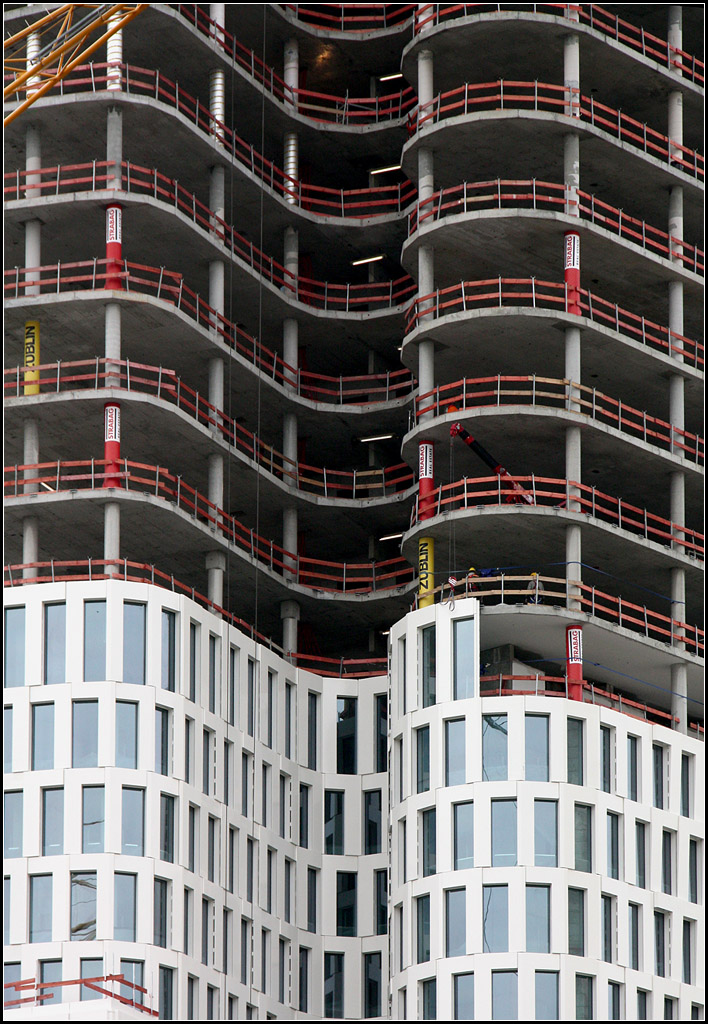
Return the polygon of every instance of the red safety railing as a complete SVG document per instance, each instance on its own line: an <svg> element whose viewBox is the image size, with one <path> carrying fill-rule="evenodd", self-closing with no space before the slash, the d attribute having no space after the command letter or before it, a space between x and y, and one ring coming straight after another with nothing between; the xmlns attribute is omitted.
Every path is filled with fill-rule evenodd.
<svg viewBox="0 0 708 1024"><path fill-rule="evenodd" d="M518 506L523 513L533 508L549 507L582 514L657 543L673 547L684 553L703 559L705 535L599 491L596 487L572 481L533 475L515 477L512 483L500 476L470 477L437 487L424 499L428 515L491 506L504 506L514 502L518 495L514 483L522 487L529 502ZM419 499L416 493L410 521L411 528L419 523Z"/></svg>
<svg viewBox="0 0 708 1024"><path fill-rule="evenodd" d="M407 311L406 320L406 335L417 327L452 314L483 309L527 307L568 312L566 284L531 278L505 278L501 277L465 282L416 298ZM602 326L607 327L637 342L672 356L680 356L693 366L702 368L704 360L703 344L679 334L644 317L626 310L584 289L579 289L581 316Z"/></svg>
<svg viewBox="0 0 708 1024"><path fill-rule="evenodd" d="M222 618L274 652L292 659L298 666L321 675L336 677L360 677L382 675L388 670L386 657L352 658L334 658L303 653L287 652L270 638L261 633L253 626L226 609L216 604L194 587L175 579L174 574L162 571L153 564L120 559L89 559L80 560L54 560L4 565L4 587L16 587L40 583L115 580L153 584L190 598Z"/></svg>
<svg viewBox="0 0 708 1024"><path fill-rule="evenodd" d="M567 189L564 185L537 180L511 180L495 179L490 181L468 182L441 191L418 203L408 215L409 237L424 224L462 213L471 213L483 210L518 209L548 210L568 214L598 226L647 250L665 258L680 261L683 266L697 274L704 276L704 251L626 214L599 199L594 195L579 190Z"/></svg>
<svg viewBox="0 0 708 1024"><path fill-rule="evenodd" d="M51 1007L55 989L65 989L70 986L79 986L80 992L73 995L74 999L97 998L84 993L84 988L101 996L113 999L120 1003L155 1017L159 1017L159 1012L152 1009L143 1002L143 998L147 993L147 989L126 979L123 974L118 974L60 981L38 982L35 978L4 983L4 1008L10 1010L29 1004ZM118 985L140 995L128 997L108 986Z"/></svg>
<svg viewBox="0 0 708 1024"><path fill-rule="evenodd" d="M304 23L322 30L350 32L369 32L393 27L400 28L410 22L416 10L417 4L326 4L315 8L297 4L279 4L280 7Z"/></svg>
<svg viewBox="0 0 708 1024"><path fill-rule="evenodd" d="M485 83L467 83L453 90L441 94L409 114L408 129L411 134L451 117L471 114L486 110L519 110L546 111L570 116L574 122L582 122L598 128L625 143L700 180L704 179L704 159L702 155L668 138L656 130L624 113L583 95L577 89L568 90L563 86L535 81L498 80Z"/></svg>
<svg viewBox="0 0 708 1024"><path fill-rule="evenodd" d="M185 284L181 275L171 271L123 262L120 276L126 290L123 294L128 298L131 292L151 295L182 311L204 329L215 330L220 340L246 362L278 383L292 389L295 394L310 401L343 405L368 405L407 397L416 385L409 371L404 370L368 375L337 377L314 373L292 367L241 328L218 313ZM106 285L108 260L95 260L58 264L42 268L19 268L5 272L5 299L24 298L28 287L41 284L45 294L104 289ZM41 280L34 280L33 275L42 271L46 273Z"/></svg>
<svg viewBox="0 0 708 1024"><path fill-rule="evenodd" d="M414 580L414 569L401 557L374 562L348 563L311 558L287 550L256 532L216 505L177 475L162 467L125 460L120 460L121 472L113 472L114 463L103 459L61 461L5 467L5 499L40 491L57 493L67 490L102 489L105 480L119 479L124 490L149 494L170 503L200 522L218 531L221 537L274 573L285 578L288 582L329 594L372 594L405 587Z"/></svg>
<svg viewBox="0 0 708 1024"><path fill-rule="evenodd" d="M704 465L704 439L630 406L620 400L612 398L595 389L568 380L543 377L535 375L513 376L495 376L460 380L437 388L416 398L411 423L416 424L424 414L445 415L453 405L458 410L515 406L560 409L581 414L628 435L681 456L699 465Z"/></svg>
<svg viewBox="0 0 708 1024"><path fill-rule="evenodd" d="M678 70L691 81L702 85L704 81L704 63L691 54L672 46L666 41L627 21L597 5L563 4L527 4L528 13L561 16L572 22L579 22L643 55L652 59L664 66ZM418 6L415 15L414 30L416 34L425 29L451 19L488 13L513 12L516 17L524 15L517 5L495 4L427 4Z"/></svg>
<svg viewBox="0 0 708 1024"><path fill-rule="evenodd" d="M208 402L198 391L188 386L172 370L129 361L96 358L92 360L43 364L32 370L40 376L32 383L40 395L90 389L115 388L152 395L164 402L174 405L204 426L217 429L231 446L277 479L286 479L300 491L334 499L370 499L403 492L413 485L413 474L407 464L403 463L388 467L347 471L312 466L304 462L294 462ZM24 396L25 367L17 367L13 370L5 370L5 397Z"/></svg>

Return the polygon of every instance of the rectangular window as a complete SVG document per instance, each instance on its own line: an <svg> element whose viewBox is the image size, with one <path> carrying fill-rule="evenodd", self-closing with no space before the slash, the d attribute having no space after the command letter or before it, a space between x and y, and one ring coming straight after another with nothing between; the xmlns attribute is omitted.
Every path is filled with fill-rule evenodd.
<svg viewBox="0 0 708 1024"><path fill-rule="evenodd" d="M402 737L398 737L394 740L395 760L395 770L397 781L398 803L402 802L404 794L404 773L403 750L403 741Z"/></svg>
<svg viewBox="0 0 708 1024"><path fill-rule="evenodd" d="M60 983L62 980L62 960L48 960L40 962L39 968L40 980L43 987L42 994L51 996L44 1005L55 1006L62 1003L62 999L63 987L58 984L54 986L50 983Z"/></svg>
<svg viewBox="0 0 708 1024"><path fill-rule="evenodd" d="M289 781L287 776L281 774L279 777L279 834L281 838L285 838L288 818L288 803Z"/></svg>
<svg viewBox="0 0 708 1024"><path fill-rule="evenodd" d="M248 735L253 737L255 734L255 691L256 679L255 681L256 667L254 661L248 658L247 669L247 729Z"/></svg>
<svg viewBox="0 0 708 1024"><path fill-rule="evenodd" d="M570 718L567 721L567 775L568 783L579 785L584 785L584 750L583 721Z"/></svg>
<svg viewBox="0 0 708 1024"><path fill-rule="evenodd" d="M5 630L4 634L5 648L4 675L4 684L6 688L24 685L25 679L25 608L21 607L5 608Z"/></svg>
<svg viewBox="0 0 708 1024"><path fill-rule="evenodd" d="M273 913L273 909L275 898L274 894L275 860L276 855L274 850L268 848L266 862L266 909L267 913Z"/></svg>
<svg viewBox="0 0 708 1024"><path fill-rule="evenodd" d="M127 683L145 684L146 640L146 606L141 604L125 602L123 606L123 681Z"/></svg>
<svg viewBox="0 0 708 1024"><path fill-rule="evenodd" d="M593 977L581 975L576 975L576 1020L592 1020L594 1017L593 994Z"/></svg>
<svg viewBox="0 0 708 1024"><path fill-rule="evenodd" d="M436 704L436 645L435 624L420 629L420 645L421 651L420 655L421 675L422 704L423 708Z"/></svg>
<svg viewBox="0 0 708 1024"><path fill-rule="evenodd" d="M535 971L535 1020L559 1020L559 976L557 972L541 971Z"/></svg>
<svg viewBox="0 0 708 1024"><path fill-rule="evenodd" d="M223 747L223 802L227 807L232 803L233 783L233 744L225 739Z"/></svg>
<svg viewBox="0 0 708 1024"><path fill-rule="evenodd" d="M640 970L641 931L640 930L640 906L635 904L629 903L628 910L629 965L632 970Z"/></svg>
<svg viewBox="0 0 708 1024"><path fill-rule="evenodd" d="M72 703L72 767L98 767L98 701L77 701Z"/></svg>
<svg viewBox="0 0 708 1024"><path fill-rule="evenodd" d="M32 770L48 770L54 768L54 704L33 704L32 709L32 737L31 764Z"/></svg>
<svg viewBox="0 0 708 1024"><path fill-rule="evenodd" d="M293 685L289 682L285 682L285 720L284 753L286 758L292 758L292 740L293 692Z"/></svg>
<svg viewBox="0 0 708 1024"><path fill-rule="evenodd" d="M202 762L202 790L205 795L209 795L212 788L212 741L213 735L209 729L203 729Z"/></svg>
<svg viewBox="0 0 708 1024"><path fill-rule="evenodd" d="M568 888L568 955L585 956L585 891L572 888Z"/></svg>
<svg viewBox="0 0 708 1024"><path fill-rule="evenodd" d="M159 969L159 1019L173 1020L173 969L160 964Z"/></svg>
<svg viewBox="0 0 708 1024"><path fill-rule="evenodd" d="M683 924L682 977L684 984L693 985L693 938L694 922L684 918Z"/></svg>
<svg viewBox="0 0 708 1024"><path fill-rule="evenodd" d="M104 681L106 674L106 600L100 601L85 601L84 606L84 681Z"/></svg>
<svg viewBox="0 0 708 1024"><path fill-rule="evenodd" d="M422 875L427 876L432 875L436 873L436 809L432 808L422 812L420 817L421 827Z"/></svg>
<svg viewBox="0 0 708 1024"><path fill-rule="evenodd" d="M144 853L144 790L124 787L122 791L122 827L121 850L122 854L142 857Z"/></svg>
<svg viewBox="0 0 708 1024"><path fill-rule="evenodd" d="M425 726L416 730L417 774L417 793L428 791L430 787L430 744L429 727Z"/></svg>
<svg viewBox="0 0 708 1024"><path fill-rule="evenodd" d="M465 733L465 719L445 721L445 786L451 786L464 784L466 780Z"/></svg>
<svg viewBox="0 0 708 1024"><path fill-rule="evenodd" d="M406 664L407 654L406 637L404 636L398 641L398 649L399 653L398 662L398 676L401 714L405 716L407 712L407 662Z"/></svg>
<svg viewBox="0 0 708 1024"><path fill-rule="evenodd" d="M155 711L155 771L159 774L166 776L170 774L170 753L171 745L170 710L157 707Z"/></svg>
<svg viewBox="0 0 708 1024"><path fill-rule="evenodd" d="M421 983L422 1009L422 1020L437 1020L437 1001L436 978L426 980Z"/></svg>
<svg viewBox="0 0 708 1024"><path fill-rule="evenodd" d="M375 771L378 773L385 772L387 768L388 720L387 694L380 694L375 696Z"/></svg>
<svg viewBox="0 0 708 1024"><path fill-rule="evenodd" d="M374 872L375 882L375 905L374 910L375 930L375 934L380 935L387 935L388 927L387 915L388 909L387 874L387 869L381 869Z"/></svg>
<svg viewBox="0 0 708 1024"><path fill-rule="evenodd" d="M675 1016L676 1002L677 1002L673 997L664 996L664 1012L663 1019L673 1020Z"/></svg>
<svg viewBox="0 0 708 1024"><path fill-rule="evenodd" d="M608 982L608 1020L620 1020L621 988L620 984L616 982Z"/></svg>
<svg viewBox="0 0 708 1024"><path fill-rule="evenodd" d="M689 841L689 874L688 897L691 903L698 904L698 839L691 838Z"/></svg>
<svg viewBox="0 0 708 1024"><path fill-rule="evenodd" d="M592 807L576 804L574 816L575 848L575 870L592 872L592 836L591 819Z"/></svg>
<svg viewBox="0 0 708 1024"><path fill-rule="evenodd" d="M253 902L254 892L255 847L253 838L247 838L246 843L246 898L248 902Z"/></svg>
<svg viewBox="0 0 708 1024"><path fill-rule="evenodd" d="M270 766L263 762L261 772L261 823L265 826L269 826L269 809L271 801L270 770Z"/></svg>
<svg viewBox="0 0 708 1024"><path fill-rule="evenodd" d="M483 890L483 952L506 952L508 948L508 887L504 885L490 886L484 885Z"/></svg>
<svg viewBox="0 0 708 1024"><path fill-rule="evenodd" d="M453 975L454 1020L474 1020L474 973L464 973L466 974Z"/></svg>
<svg viewBox="0 0 708 1024"><path fill-rule="evenodd" d="M114 876L114 940L136 942L136 914L137 876L133 874L126 874L116 872Z"/></svg>
<svg viewBox="0 0 708 1024"><path fill-rule="evenodd" d="M476 662L475 639L475 622L474 618L453 621L453 699L457 700L470 698L474 696L474 677Z"/></svg>
<svg viewBox="0 0 708 1024"><path fill-rule="evenodd" d="M227 888L229 892L234 893L235 889L236 865L237 837L237 830L229 825L228 832L227 869Z"/></svg>
<svg viewBox="0 0 708 1024"><path fill-rule="evenodd" d="M646 823L638 821L635 824L635 844L636 866L636 883L638 887L646 888Z"/></svg>
<svg viewBox="0 0 708 1024"><path fill-rule="evenodd" d="M291 923L292 911L291 913L292 895L292 874L293 862L286 858L284 864L284 884L283 907L283 915L286 923Z"/></svg>
<svg viewBox="0 0 708 1024"><path fill-rule="evenodd" d="M167 794L160 794L160 859L170 863L174 862L175 805L175 797Z"/></svg>
<svg viewBox="0 0 708 1024"><path fill-rule="evenodd" d="M628 736L627 755L627 775L628 797L630 800L637 801L639 792L639 738L632 735Z"/></svg>
<svg viewBox="0 0 708 1024"><path fill-rule="evenodd" d="M187 862L188 870L195 872L196 866L198 845L198 810L195 806L190 805L188 811L188 853Z"/></svg>
<svg viewBox="0 0 708 1024"><path fill-rule="evenodd" d="M680 812L682 816L691 817L691 793L692 759L691 755L684 753L681 760L681 780L680 803Z"/></svg>
<svg viewBox="0 0 708 1024"><path fill-rule="evenodd" d="M309 787L301 782L300 787L299 812L299 845L304 848L309 848Z"/></svg>
<svg viewBox="0 0 708 1024"><path fill-rule="evenodd" d="M653 766L653 799L654 807L661 809L664 807L664 748L658 744L654 744L652 748Z"/></svg>
<svg viewBox="0 0 708 1024"><path fill-rule="evenodd" d="M4 773L7 774L11 773L13 769L12 749L13 733L13 707L4 707L3 724L4 724L3 741L4 765Z"/></svg>
<svg viewBox="0 0 708 1024"><path fill-rule="evenodd" d="M474 805L472 801L453 805L453 844L454 870L462 870L474 867Z"/></svg>
<svg viewBox="0 0 708 1024"><path fill-rule="evenodd" d="M312 868L307 868L307 930L315 934L317 925L317 874L316 870Z"/></svg>
<svg viewBox="0 0 708 1024"><path fill-rule="evenodd" d="M337 772L341 774L356 774L357 770L357 698L337 698Z"/></svg>
<svg viewBox="0 0 708 1024"><path fill-rule="evenodd" d="M608 811L607 818L607 872L608 876L615 879L619 879L620 875L619 827L620 821L619 815Z"/></svg>
<svg viewBox="0 0 708 1024"><path fill-rule="evenodd" d="M600 726L601 748L600 755L601 779L601 790L608 793L612 791L612 733L610 727L606 726Z"/></svg>
<svg viewBox="0 0 708 1024"><path fill-rule="evenodd" d="M645 991L637 990L637 1020L648 1020L648 993Z"/></svg>
<svg viewBox="0 0 708 1024"><path fill-rule="evenodd" d="M517 800L491 800L491 839L492 867L515 866L517 862Z"/></svg>
<svg viewBox="0 0 708 1024"><path fill-rule="evenodd" d="M673 890L673 845L674 833L668 830L663 830L662 835L662 891L666 894L672 894Z"/></svg>
<svg viewBox="0 0 708 1024"><path fill-rule="evenodd" d="M535 781L549 781L549 716L526 714L525 719L525 738L526 780Z"/></svg>
<svg viewBox="0 0 708 1024"><path fill-rule="evenodd" d="M212 935L212 902L208 899L202 897L201 932L201 963L209 967L211 961Z"/></svg>
<svg viewBox="0 0 708 1024"><path fill-rule="evenodd" d="M128 768L133 769L137 768L138 728L138 704L130 702L116 701L115 755L115 761L116 767Z"/></svg>
<svg viewBox="0 0 708 1024"><path fill-rule="evenodd" d="M249 817L249 802L250 780L250 761L248 753L242 752L241 794L241 814L245 817Z"/></svg>
<svg viewBox="0 0 708 1024"><path fill-rule="evenodd" d="M231 646L229 649L229 674L228 685L229 689L228 698L228 721L230 725L235 725L237 718L238 685L239 665L239 653L238 649Z"/></svg>
<svg viewBox="0 0 708 1024"><path fill-rule="evenodd" d="M42 856L59 855L63 853L64 803L64 792L63 788L42 789Z"/></svg>
<svg viewBox="0 0 708 1024"><path fill-rule="evenodd" d="M364 854L375 854L381 852L382 842L382 794L381 789L364 792Z"/></svg>
<svg viewBox="0 0 708 1024"><path fill-rule="evenodd" d="M382 1010L382 953L370 953L364 955L364 1018L371 1018L380 1017Z"/></svg>
<svg viewBox="0 0 708 1024"><path fill-rule="evenodd" d="M298 978L298 1008L300 1012L307 1013L309 1001L308 995L309 983L309 949L300 946L299 951Z"/></svg>
<svg viewBox="0 0 708 1024"><path fill-rule="evenodd" d="M344 1014L344 955L339 953L324 953L324 1018L342 1018Z"/></svg>
<svg viewBox="0 0 708 1024"><path fill-rule="evenodd" d="M58 604L48 604L44 606L44 684L54 684L66 682L66 603Z"/></svg>
<svg viewBox="0 0 708 1024"><path fill-rule="evenodd" d="M4 797L4 857L11 858L22 856L23 840L23 792L5 792Z"/></svg>
<svg viewBox="0 0 708 1024"><path fill-rule="evenodd" d="M164 948L168 947L168 881L163 879L154 878L154 937L153 941L155 945Z"/></svg>
<svg viewBox="0 0 708 1024"><path fill-rule="evenodd" d="M492 971L492 1020L518 1020L518 976L516 971Z"/></svg>
<svg viewBox="0 0 708 1024"><path fill-rule="evenodd" d="M80 960L80 977L83 979L92 979L101 981L103 977L103 960L96 958L88 958ZM90 1001L102 998L100 994L94 990L82 984L81 988L80 1001Z"/></svg>
<svg viewBox="0 0 708 1024"><path fill-rule="evenodd" d="M430 960L430 895L424 895L416 899L417 919L417 963L422 963Z"/></svg>
<svg viewBox="0 0 708 1024"><path fill-rule="evenodd" d="M70 937L72 941L87 941L96 939L97 899L97 872L71 872L71 882Z"/></svg>
<svg viewBox="0 0 708 1024"><path fill-rule="evenodd" d="M614 960L615 938L614 917L614 909L613 898L609 895L603 894L601 898L602 914L602 957L605 962L612 963Z"/></svg>
<svg viewBox="0 0 708 1024"><path fill-rule="evenodd" d="M275 684L274 673L268 669L267 676L267 717L266 740L266 745L272 749L273 745L275 710Z"/></svg>
<svg viewBox="0 0 708 1024"><path fill-rule="evenodd" d="M666 922L664 913L655 910L654 914L655 950L655 969L654 973L660 977L665 977L666 973Z"/></svg>
<svg viewBox="0 0 708 1024"><path fill-rule="evenodd" d="M508 771L507 730L507 715L483 715L482 720L482 775L484 781L495 781L506 780Z"/></svg>
<svg viewBox="0 0 708 1024"><path fill-rule="evenodd" d="M241 984L245 985L249 984L249 980L251 955L251 922L245 918L241 917Z"/></svg>
<svg viewBox="0 0 708 1024"><path fill-rule="evenodd" d="M310 692L308 695L308 756L307 767L313 770L317 770L317 745L318 705L317 694Z"/></svg>
<svg viewBox="0 0 708 1024"><path fill-rule="evenodd" d="M526 885L526 948L528 952L534 952L547 953L551 951L550 938L550 886Z"/></svg>
<svg viewBox="0 0 708 1024"><path fill-rule="evenodd" d="M453 890L447 890L445 894L446 928L446 957L453 957L466 955L466 888Z"/></svg>
<svg viewBox="0 0 708 1024"><path fill-rule="evenodd" d="M176 612L162 608L161 623L161 687L166 690L174 692L176 688Z"/></svg>
<svg viewBox="0 0 708 1024"><path fill-rule="evenodd" d="M208 644L208 702L209 710L212 714L216 714L218 697L217 693L220 674L220 661L219 638L209 633Z"/></svg>
<svg viewBox="0 0 708 1024"><path fill-rule="evenodd" d="M50 942L52 938L52 875L30 876L30 903L29 926L29 943L44 942Z"/></svg>
<svg viewBox="0 0 708 1024"><path fill-rule="evenodd" d="M337 936L357 936L357 874L353 872L337 872L337 888L336 893Z"/></svg>
<svg viewBox="0 0 708 1024"><path fill-rule="evenodd" d="M82 791L82 853L99 853L104 851L105 803L105 791L103 786L83 786Z"/></svg>
<svg viewBox="0 0 708 1024"><path fill-rule="evenodd" d="M278 962L278 1000L281 1004L285 1004L286 984L287 942L281 938L279 939Z"/></svg>
<svg viewBox="0 0 708 1024"><path fill-rule="evenodd" d="M185 886L183 897L183 950L186 955L192 955L193 941L193 931L192 924L194 892Z"/></svg>
<svg viewBox="0 0 708 1024"><path fill-rule="evenodd" d="M196 703L199 689L199 662L200 658L199 627L196 623L190 622L189 640L190 648L189 671L189 692L188 696L191 701Z"/></svg>
<svg viewBox="0 0 708 1024"><path fill-rule="evenodd" d="M534 800L534 866L557 867L558 834L557 823L557 801L541 800Z"/></svg>

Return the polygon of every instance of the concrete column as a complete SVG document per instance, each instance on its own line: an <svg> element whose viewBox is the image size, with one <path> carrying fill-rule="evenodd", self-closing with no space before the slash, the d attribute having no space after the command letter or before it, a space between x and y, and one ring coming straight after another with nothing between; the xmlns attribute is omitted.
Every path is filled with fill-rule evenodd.
<svg viewBox="0 0 708 1024"><path fill-rule="evenodd" d="M224 141L223 126L226 120L225 81L225 71L220 68L211 68L209 75L209 109L212 116L211 134L220 141ZM210 4L209 15L211 19L218 27L223 28L225 23L225 4ZM217 31L216 38L223 39L222 34Z"/></svg>
<svg viewBox="0 0 708 1024"><path fill-rule="evenodd" d="M22 522L23 532L23 538L22 559L23 563L36 563L39 559L38 534L38 519L32 516L24 517ZM23 569L23 578L28 579L34 577L37 573L36 569L30 568Z"/></svg>
<svg viewBox="0 0 708 1024"><path fill-rule="evenodd" d="M41 263L41 221L37 219L32 219L25 222L25 267L39 267ZM40 169L42 165L40 128L35 125L29 125L26 131L26 145L25 168L27 172L36 171ZM38 295L40 291L39 285L30 285L26 289L26 296ZM39 280L39 272L27 273L27 281ZM27 184L39 181L39 176L28 175ZM35 190L31 190L27 193L30 198L35 197Z"/></svg>
<svg viewBox="0 0 708 1024"><path fill-rule="evenodd" d="M298 233L296 229L292 227L287 227L285 231L284 240L284 265L286 273L285 280L285 287L286 291L291 292L293 297L297 298L299 264L299 244Z"/></svg>
<svg viewBox="0 0 708 1024"><path fill-rule="evenodd" d="M298 528L297 507L288 507L283 509L283 548L292 557L284 556L284 562L286 566L285 579L291 579L296 576L297 570Z"/></svg>
<svg viewBox="0 0 708 1024"><path fill-rule="evenodd" d="M678 471L672 473L670 479L670 517L672 522L680 526L685 525L685 473ZM678 550L682 550L681 545L675 545Z"/></svg>
<svg viewBox="0 0 708 1024"><path fill-rule="evenodd" d="M222 221L225 221L225 168L222 166L213 166L210 171L209 196L209 206L214 216L212 221L214 229L221 235L223 231L223 227L217 223L216 218ZM228 244L228 239L223 240Z"/></svg>
<svg viewBox="0 0 708 1024"><path fill-rule="evenodd" d="M105 331L104 346L104 354L106 360L119 362L121 358L121 307L119 303L110 302L105 305L104 320ZM120 372L119 367L115 367L116 372L111 374L112 364L107 362L105 383L107 388L120 386Z"/></svg>
<svg viewBox="0 0 708 1024"><path fill-rule="evenodd" d="M224 488L223 457L221 454L213 453L208 456L208 500L219 509L223 509L224 505ZM216 513L212 510L212 515Z"/></svg>
<svg viewBox="0 0 708 1024"><path fill-rule="evenodd" d="M419 344L418 351L418 390L420 395L426 394L433 390L435 386L434 361L434 341L424 341ZM421 415L420 420L422 422L428 419L432 419L434 414L432 409Z"/></svg>
<svg viewBox="0 0 708 1024"><path fill-rule="evenodd" d="M24 421L23 430L23 463L26 465L35 465L39 463L39 428L37 419L28 419ZM26 484L24 487L24 493L35 493L38 489L36 484ZM25 479L31 478L37 475L35 470L26 470L24 474Z"/></svg>
<svg viewBox="0 0 708 1024"><path fill-rule="evenodd" d="M118 502L108 502L104 505L104 559L108 560L120 558L120 506ZM106 574L111 575L119 575L119 570L118 566L106 567Z"/></svg>
<svg viewBox="0 0 708 1024"><path fill-rule="evenodd" d="M283 454L285 459L284 472L284 480L289 486L296 487L297 483L298 440L297 418L293 412L285 412L283 419Z"/></svg>
<svg viewBox="0 0 708 1024"><path fill-rule="evenodd" d="M566 527L566 581L582 581L582 538L580 525L573 524ZM568 591L568 610L581 611L582 607L580 601L580 591L576 588L569 586Z"/></svg>
<svg viewBox="0 0 708 1024"><path fill-rule="evenodd" d="M288 204L298 205L299 159L299 146L298 133L294 131L286 131L284 135L284 146L283 169L286 177L285 186L285 199ZM291 38L284 45L284 64L285 104L297 109L297 91L299 87L299 52L297 39Z"/></svg>
<svg viewBox="0 0 708 1024"><path fill-rule="evenodd" d="M285 92L285 102L297 108L297 91L299 87L299 50L297 38L289 38L284 45L284 82L286 87Z"/></svg>
<svg viewBox="0 0 708 1024"><path fill-rule="evenodd" d="M580 186L580 171L579 138L578 133L570 133L564 136L564 173L565 195L565 213L570 216L578 216L578 190Z"/></svg>
<svg viewBox="0 0 708 1024"><path fill-rule="evenodd" d="M106 189L120 189L122 185L123 138L122 123L122 111L118 108L112 107L107 111L106 156L108 163L106 170L107 176Z"/></svg>
<svg viewBox="0 0 708 1024"><path fill-rule="evenodd" d="M226 557L224 553L220 551L207 552L206 559L206 565L208 577L208 588L207 597L218 607L223 607L224 578L226 566Z"/></svg>
<svg viewBox="0 0 708 1024"><path fill-rule="evenodd" d="M299 364L299 340L298 321L292 318L286 318L283 322L283 359L287 366L292 367L292 372L288 371L285 372L286 380L296 389L298 382L297 375L297 368Z"/></svg>
<svg viewBox="0 0 708 1024"><path fill-rule="evenodd" d="M421 50L418 54L417 62L418 90L419 106L423 115L426 113L421 109L433 100L434 96L434 62L433 53L428 50Z"/></svg>
<svg viewBox="0 0 708 1024"><path fill-rule="evenodd" d="M283 625L283 639L282 644L286 657L290 652L297 653L298 645L298 623L300 616L300 607L298 602L291 600L281 602L281 617Z"/></svg>
<svg viewBox="0 0 708 1024"><path fill-rule="evenodd" d="M429 198L434 194L434 164L433 155L431 151L422 147L418 152L418 181L419 203Z"/></svg>
<svg viewBox="0 0 708 1024"><path fill-rule="evenodd" d="M687 699L688 693L687 665L672 665L671 670L671 687L672 691L671 706L671 714L680 720L675 725L676 731L684 734L688 734L688 717L689 707Z"/></svg>
<svg viewBox="0 0 708 1024"><path fill-rule="evenodd" d="M121 29L113 34L107 41L107 62L108 66L106 76L107 77L106 86L107 90L112 91L121 91L121 84L122 70L121 66L123 59L123 30ZM120 15L116 15L108 20L109 27L119 20Z"/></svg>
<svg viewBox="0 0 708 1024"><path fill-rule="evenodd" d="M221 28L225 28L225 13L226 3L210 3L209 8L209 16L212 21Z"/></svg>

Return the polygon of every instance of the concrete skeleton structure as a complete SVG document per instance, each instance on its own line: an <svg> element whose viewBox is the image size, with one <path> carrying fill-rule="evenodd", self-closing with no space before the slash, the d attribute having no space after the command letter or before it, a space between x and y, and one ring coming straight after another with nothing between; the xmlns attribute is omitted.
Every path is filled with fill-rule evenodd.
<svg viewBox="0 0 708 1024"><path fill-rule="evenodd" d="M179 5L153 5L6 129L6 340L5 983L10 1018L165 1019L704 1019L703 873L702 390L702 116L702 5ZM512 475L490 473L449 432L458 420ZM40 16L49 5L5 5L7 34ZM423 551L432 591L416 592ZM43 40L28 36L27 62L35 61Z"/></svg>

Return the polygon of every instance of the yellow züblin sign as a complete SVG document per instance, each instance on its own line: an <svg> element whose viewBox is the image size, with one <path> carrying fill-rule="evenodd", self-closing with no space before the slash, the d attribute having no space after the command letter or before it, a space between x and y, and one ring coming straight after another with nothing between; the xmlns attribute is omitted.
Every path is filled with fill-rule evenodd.
<svg viewBox="0 0 708 1024"><path fill-rule="evenodd" d="M39 370L35 368L40 365L40 325L38 321L29 321L25 323L24 348L24 395L31 395L39 394Z"/></svg>
<svg viewBox="0 0 708 1024"><path fill-rule="evenodd" d="M434 539L430 537L421 537L418 544L419 586L419 592L418 608L430 607L434 602Z"/></svg>

